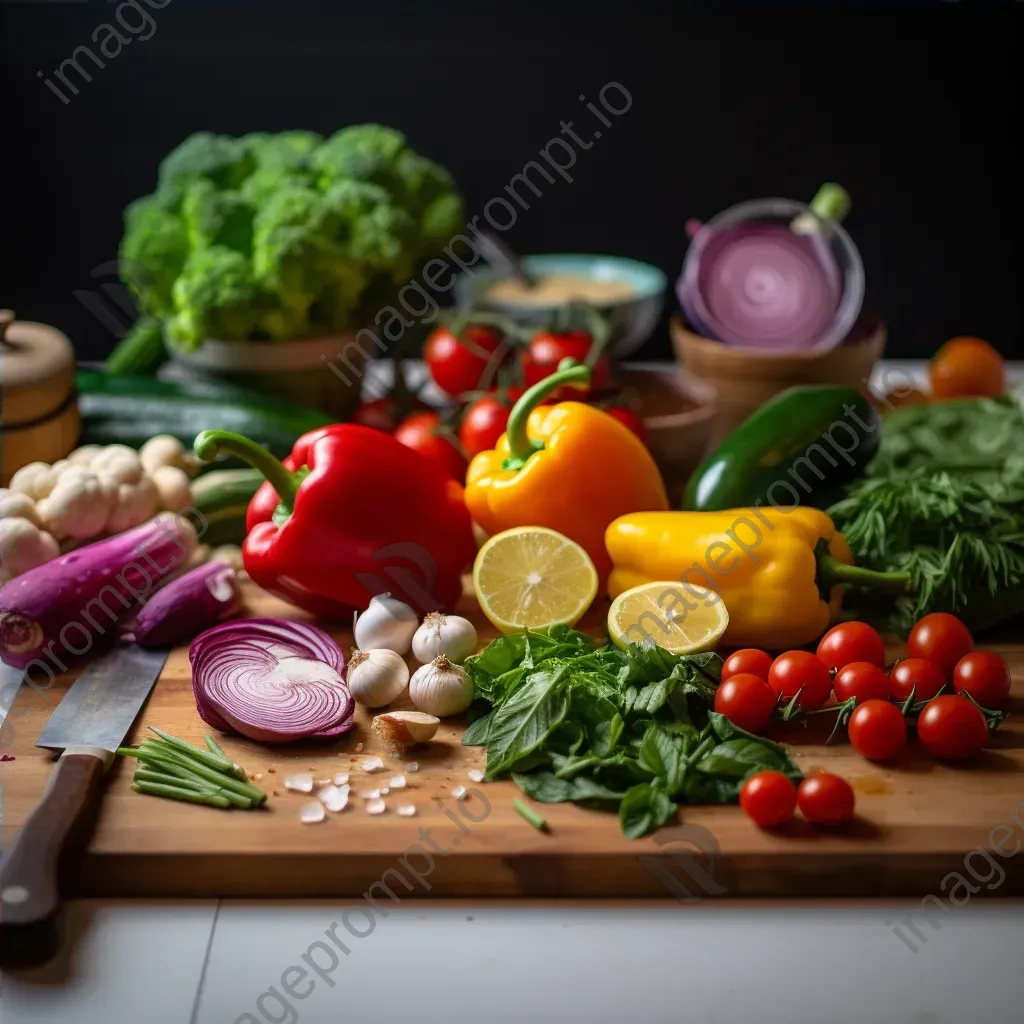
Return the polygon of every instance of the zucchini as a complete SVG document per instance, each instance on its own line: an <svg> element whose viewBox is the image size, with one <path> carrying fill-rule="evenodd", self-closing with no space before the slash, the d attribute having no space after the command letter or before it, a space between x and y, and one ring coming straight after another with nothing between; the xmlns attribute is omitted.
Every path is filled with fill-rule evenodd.
<svg viewBox="0 0 1024 1024"><path fill-rule="evenodd" d="M194 523L201 534L202 543L215 547L224 544L241 544L245 536L245 523L248 504L265 479L261 472L252 468L215 470L198 477L192 484L193 505L203 517Z"/></svg>
<svg viewBox="0 0 1024 1024"><path fill-rule="evenodd" d="M229 384L209 381L182 383L158 380L146 375L122 375L80 370L76 376L79 410L82 422L81 444L108 445L118 443L137 448L155 434L169 434L178 438L190 449L196 435L204 429L220 428L238 432L258 442L280 459L289 455L297 438L306 432L331 423L332 419L321 412Z"/></svg>

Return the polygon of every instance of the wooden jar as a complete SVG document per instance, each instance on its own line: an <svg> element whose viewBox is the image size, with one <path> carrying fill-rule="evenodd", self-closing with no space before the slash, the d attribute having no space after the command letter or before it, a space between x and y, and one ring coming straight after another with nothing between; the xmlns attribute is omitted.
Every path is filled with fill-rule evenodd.
<svg viewBox="0 0 1024 1024"><path fill-rule="evenodd" d="M26 464L36 461L52 463L67 455L75 446L79 435L80 425L74 386L75 362L74 351L68 338L55 328L35 322L17 321L9 310L0 310L0 432L2 439L0 450L0 485L6 486L14 472Z"/></svg>
<svg viewBox="0 0 1024 1024"><path fill-rule="evenodd" d="M863 321L848 340L830 350L815 352L765 352L727 345L695 334L687 328L680 317L674 317L669 327L676 357L688 372L714 386L717 393L717 413L711 444L716 446L759 407L776 394L794 385L811 384L838 384L863 389L884 349L886 338L885 326L877 321Z"/></svg>

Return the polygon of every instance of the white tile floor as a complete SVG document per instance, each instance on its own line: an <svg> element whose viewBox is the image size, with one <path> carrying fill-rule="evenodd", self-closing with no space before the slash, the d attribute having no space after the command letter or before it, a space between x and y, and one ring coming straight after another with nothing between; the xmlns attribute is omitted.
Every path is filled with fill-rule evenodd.
<svg viewBox="0 0 1024 1024"><path fill-rule="evenodd" d="M915 954L893 934L887 923L905 918L910 905L832 903L814 907L766 903L681 905L674 902L636 905L414 903L406 900L361 940L348 934L341 923L342 903L73 904L69 912L76 940L63 960L47 969L5 976L2 1021L6 1024L332 1024L342 1021L431 1024L469 1019L498 1024L537 1022L757 1022L761 1024L965 1024L969 1021L1020 1019L1020 979L1024 961L1024 903L1001 901L957 909ZM324 934L337 922L336 936L351 950L346 956ZM363 918L349 923L363 930Z"/></svg>

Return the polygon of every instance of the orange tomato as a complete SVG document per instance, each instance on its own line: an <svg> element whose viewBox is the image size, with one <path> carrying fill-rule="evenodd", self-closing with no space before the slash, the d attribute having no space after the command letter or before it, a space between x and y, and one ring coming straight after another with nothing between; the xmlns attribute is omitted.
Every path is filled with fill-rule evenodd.
<svg viewBox="0 0 1024 1024"><path fill-rule="evenodd" d="M942 346L933 358L930 365L930 379L933 396L938 399L960 397L993 397L1003 394L1006 388L1005 363L999 352L986 342L978 338L964 336L953 338Z"/></svg>

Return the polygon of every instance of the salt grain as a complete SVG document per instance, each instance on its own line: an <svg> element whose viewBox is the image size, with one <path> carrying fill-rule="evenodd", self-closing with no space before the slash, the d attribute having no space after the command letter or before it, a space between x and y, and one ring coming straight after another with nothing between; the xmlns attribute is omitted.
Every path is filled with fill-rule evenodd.
<svg viewBox="0 0 1024 1024"><path fill-rule="evenodd" d="M348 772L342 772L335 775L333 781L336 786L341 786L349 783L350 776Z"/></svg>
<svg viewBox="0 0 1024 1024"><path fill-rule="evenodd" d="M373 799L368 801L365 806L367 813L374 815L378 815L384 813L386 809L386 805L383 799Z"/></svg>
<svg viewBox="0 0 1024 1024"><path fill-rule="evenodd" d="M285 780L285 787L290 790L298 792L308 793L312 792L313 786L313 780L312 775L306 772L300 772L289 776Z"/></svg>
<svg viewBox="0 0 1024 1024"><path fill-rule="evenodd" d="M399 775L394 777L390 781L390 788L395 789L406 788L406 779L404 775Z"/></svg>
<svg viewBox="0 0 1024 1024"><path fill-rule="evenodd" d="M319 801L316 801L304 804L300 810L300 819L302 823L307 824L319 823L325 820L326 815L324 807Z"/></svg>
<svg viewBox="0 0 1024 1024"><path fill-rule="evenodd" d="M404 771L411 773L419 772L420 767L418 762L411 762L403 764Z"/></svg>
<svg viewBox="0 0 1024 1024"><path fill-rule="evenodd" d="M376 789L369 790L361 790L358 795L363 799L370 800L378 799L381 795L381 791Z"/></svg>
<svg viewBox="0 0 1024 1024"><path fill-rule="evenodd" d="M461 785L454 787L451 791L451 795L457 799L457 800L461 800L466 794L466 787Z"/></svg>
<svg viewBox="0 0 1024 1024"><path fill-rule="evenodd" d="M384 763L382 759L378 757L379 758L370 758L361 762L361 767L363 771L370 773L378 771L384 768Z"/></svg>
<svg viewBox="0 0 1024 1024"><path fill-rule="evenodd" d="M382 796L387 795L390 791L389 787L383 787L380 791L380 792Z"/></svg>
<svg viewBox="0 0 1024 1024"><path fill-rule="evenodd" d="M406 817L414 816L417 813L415 805L409 804L402 805L397 808L396 812L399 816Z"/></svg>
<svg viewBox="0 0 1024 1024"><path fill-rule="evenodd" d="M349 786L345 785L340 787L332 785L329 785L320 790L318 796L320 801L327 810L336 813L344 810L347 804L349 796Z"/></svg>
<svg viewBox="0 0 1024 1024"><path fill-rule="evenodd" d="M468 771L468 776L470 780L479 783L483 781L484 777L484 772L478 769Z"/></svg>

